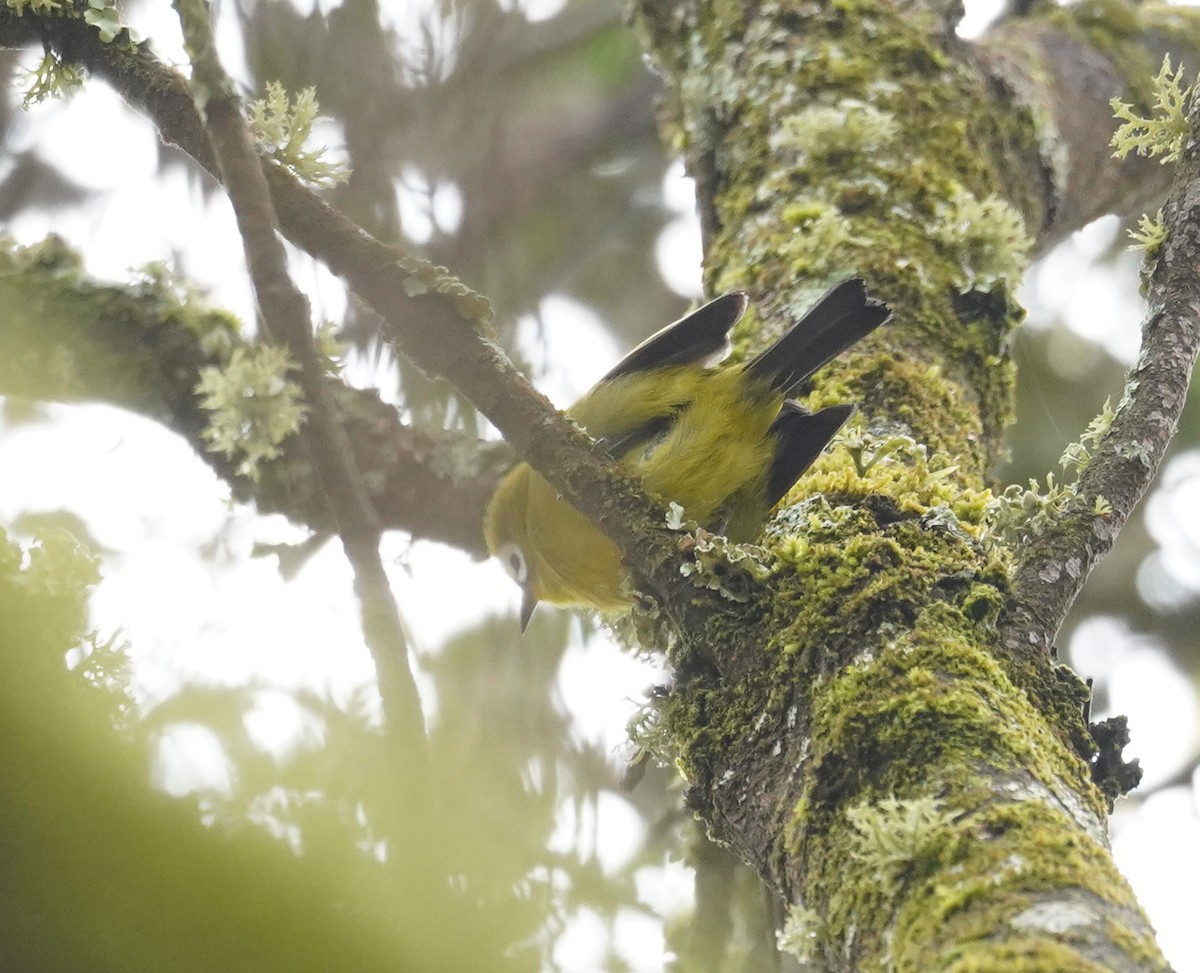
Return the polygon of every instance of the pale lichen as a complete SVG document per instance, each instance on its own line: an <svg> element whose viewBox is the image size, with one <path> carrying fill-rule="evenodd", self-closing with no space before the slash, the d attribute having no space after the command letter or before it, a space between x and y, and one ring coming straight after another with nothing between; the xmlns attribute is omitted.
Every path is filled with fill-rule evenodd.
<svg viewBox="0 0 1200 973"><path fill-rule="evenodd" d="M691 579L696 587L718 592L723 598L740 603L749 602L756 592L757 585L769 577L772 571L762 562L767 555L761 548L732 543L722 536L698 528L681 547L690 558L680 566L680 572Z"/></svg>
<svg viewBox="0 0 1200 973"><path fill-rule="evenodd" d="M785 117L770 135L769 144L773 150L788 149L814 159L824 159L849 153L869 153L879 150L897 137L900 126L894 114L858 99L844 97L834 105L813 105Z"/></svg>
<svg viewBox="0 0 1200 973"><path fill-rule="evenodd" d="M66 62L52 51L47 50L36 68L23 72L28 83L21 102L22 108L27 110L32 106L48 99L66 97L81 89L87 73L82 66Z"/></svg>
<svg viewBox="0 0 1200 973"><path fill-rule="evenodd" d="M492 320L494 312L489 300L471 288L446 268L413 253L401 253L396 260L397 267L404 272L403 285L408 296L417 297L434 293L450 298L457 313L482 333L489 336L493 335Z"/></svg>
<svg viewBox="0 0 1200 973"><path fill-rule="evenodd" d="M1132 106L1118 98L1111 99L1110 105L1115 115L1122 123L1113 134L1109 144L1115 148L1114 157L1123 158L1131 153L1150 158L1157 157L1162 165L1179 160L1189 127L1185 112L1192 89L1182 83L1183 66L1172 72L1170 58L1167 54L1153 83L1153 104L1151 113L1147 116L1138 115Z"/></svg>
<svg viewBox="0 0 1200 973"><path fill-rule="evenodd" d="M300 387L287 376L294 367L285 348L268 343L236 348L225 367L208 366L202 369L197 389L202 407L210 413L209 424L202 434L214 451L238 461L238 472L251 479L258 480L262 463L280 456L282 442L298 430L308 411L301 398Z"/></svg>
<svg viewBox="0 0 1200 973"><path fill-rule="evenodd" d="M782 929L777 932L776 939L778 950L789 953L803 966L815 961L824 921L819 914L798 904L794 904L789 909Z"/></svg>
<svg viewBox="0 0 1200 973"><path fill-rule="evenodd" d="M1155 258L1165 239L1166 231L1163 219L1163 210L1161 206L1153 218L1143 213L1139 218L1137 226L1126 231L1129 237L1133 242L1129 245L1128 250L1144 250L1146 260L1151 260Z"/></svg>
<svg viewBox="0 0 1200 973"><path fill-rule="evenodd" d="M1079 478L1087 468L1098 445L1109 429L1115 414L1107 400L1102 410L1091 422L1078 441L1067 445L1060 458L1060 466L1073 479L1063 484L1051 472L1046 475L1044 485L1033 479L1024 487L1014 483L988 502L984 510L985 538L988 542L1019 546L1059 528L1064 517L1072 510L1077 510L1084 499L1080 491ZM1105 516L1112 511L1104 496L1098 495L1087 501L1087 509L1096 516Z"/></svg>
<svg viewBox="0 0 1200 973"><path fill-rule="evenodd" d="M990 290L1002 281L1013 287L1020 280L1032 242L1027 233L1023 216L1008 202L994 195L981 200L962 187L958 187L938 209L939 220L930 228L933 237L945 245L956 258L961 271L956 282L961 290Z"/></svg>
<svg viewBox="0 0 1200 973"><path fill-rule="evenodd" d="M889 797L872 804L859 804L846 810L846 816L854 830L850 854L866 865L878 879L894 886L913 862L939 843L956 816L943 808L942 802L932 796L903 800Z"/></svg>
<svg viewBox="0 0 1200 973"><path fill-rule="evenodd" d="M319 112L314 87L305 88L292 100L280 82L267 82L265 97L249 104L250 122L256 138L265 152L274 160L287 168L303 181L315 187L328 188L349 180L350 172L344 163L327 159L327 147L305 149Z"/></svg>

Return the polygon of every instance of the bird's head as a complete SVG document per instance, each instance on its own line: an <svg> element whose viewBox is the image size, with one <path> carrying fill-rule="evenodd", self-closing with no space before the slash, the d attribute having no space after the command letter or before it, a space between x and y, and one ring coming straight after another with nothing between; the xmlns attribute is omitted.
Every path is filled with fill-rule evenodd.
<svg viewBox="0 0 1200 973"><path fill-rule="evenodd" d="M521 628L523 633L539 601L611 610L628 606L628 594L620 589L624 578L620 552L589 520L564 501L549 483L526 464L519 464L501 480L489 504L483 526L489 550L522 589Z"/></svg>

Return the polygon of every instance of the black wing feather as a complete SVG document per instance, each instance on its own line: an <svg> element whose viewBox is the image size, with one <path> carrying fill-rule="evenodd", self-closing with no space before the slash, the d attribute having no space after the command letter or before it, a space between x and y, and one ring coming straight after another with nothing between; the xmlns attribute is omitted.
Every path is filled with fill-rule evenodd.
<svg viewBox="0 0 1200 973"><path fill-rule="evenodd" d="M776 437L779 444L771 464L766 487L768 507L773 507L813 463L855 409L851 404L834 405L812 414L792 399L784 402L778 415L770 428L770 433Z"/></svg>
<svg viewBox="0 0 1200 973"><path fill-rule="evenodd" d="M851 278L832 287L797 324L749 365L750 372L768 381L772 388L786 395L823 365L874 330L888 318L890 311L884 303L868 297L864 281L860 278Z"/></svg>
<svg viewBox="0 0 1200 973"><path fill-rule="evenodd" d="M649 337L630 352L610 371L599 382L605 382L626 374L668 365L710 362L714 363L728 351L728 333L744 312L748 304L748 296L740 291L724 295L693 311Z"/></svg>

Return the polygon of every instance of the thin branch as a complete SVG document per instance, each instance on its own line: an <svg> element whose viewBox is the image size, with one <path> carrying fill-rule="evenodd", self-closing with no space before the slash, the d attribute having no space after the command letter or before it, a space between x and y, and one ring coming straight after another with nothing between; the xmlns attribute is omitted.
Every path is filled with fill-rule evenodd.
<svg viewBox="0 0 1200 973"><path fill-rule="evenodd" d="M176 5L194 72L193 88L241 234L259 307L270 339L283 344L300 364L300 384L311 413L303 431L322 490L330 503L347 556L354 570L354 586L361 607L364 636L376 666L387 723L408 786L409 811L429 802L428 752L420 699L409 664L405 635L379 550L381 528L361 481L349 443L328 390L326 370L314 346L308 301L290 279L261 160L242 114L241 103L217 56L207 7L202 0L177 0Z"/></svg>
<svg viewBox="0 0 1200 973"><path fill-rule="evenodd" d="M1024 606L1023 617L1006 632L1009 639L1049 647L1090 572L1106 554L1158 471L1185 404L1191 373L1200 345L1200 281L1195 268L1200 265L1200 101L1194 98L1188 114L1191 130L1163 212L1168 234L1149 281L1142 345L1137 362L1128 375L1122 399L1109 429L1100 439L1077 485L1078 507L1063 519L1053 534L1040 536L1023 552L1016 571L1016 586Z"/></svg>

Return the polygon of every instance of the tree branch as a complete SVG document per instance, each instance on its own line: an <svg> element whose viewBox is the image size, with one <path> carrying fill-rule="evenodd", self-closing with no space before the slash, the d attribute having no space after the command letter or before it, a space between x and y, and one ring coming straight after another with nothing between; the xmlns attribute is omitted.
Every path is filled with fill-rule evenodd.
<svg viewBox="0 0 1200 973"><path fill-rule="evenodd" d="M788 937L802 961L857 970L902 956L913 968L933 968L950 955L988 969L1016 952L1046 966L1159 964L1148 927L1103 845L1104 798L1091 781L1093 750L1081 717L1086 692L1077 679L1034 650L1007 651L995 634L1013 599L1006 563L958 526L980 522L963 500L983 488L1011 391L1008 331L1020 318L1011 299L1027 230L1046 232L1047 199L1036 113L1015 105L920 5L760 4L646 0L637 6L680 96L687 149L710 149L718 168L713 203L720 220L705 263L709 278L771 295L772 319L797 303L795 279L854 268L895 310L896 322L878 334L878 345L839 362L839 380L864 399L862 442L899 430L947 463L944 474L901 478L905 464L884 457L850 465L836 452L825 461L843 472L841 490L817 471L807 486L822 492L778 517L773 611L747 639L750 612L710 638L719 671L681 672L662 706L662 719L690 785L689 801L714 832L776 883L791 905ZM1030 872L1044 867L1049 894L1103 906L1085 933L1065 937L1029 909ZM897 872L888 863L883 834L910 842ZM944 889L971 890L954 898L950 927L936 897ZM855 141L848 123L866 104L873 118ZM1019 876L995 865L1020 859ZM945 494L927 493L938 481L951 483Z"/></svg>
<svg viewBox="0 0 1200 973"><path fill-rule="evenodd" d="M146 416L179 434L230 485L235 497L326 534L337 528L307 454L294 437L283 442L281 456L262 464L257 482L244 477L227 457L209 448L203 434L210 417L195 391L203 370L225 363L228 351L249 345L230 315L204 308L199 296L180 297L173 281L148 277L127 287L89 278L78 256L53 236L30 248L0 248L0 305L6 309L0 335L0 394L57 402L102 402ZM369 490L369 498L384 526L455 546L478 557L486 551L479 521L499 477L511 460L507 449L454 431L427 432L405 425L377 393L331 381L327 384Z"/></svg>
<svg viewBox="0 0 1200 973"><path fill-rule="evenodd" d="M390 738L406 784L404 810L424 821L430 809L428 754L421 702L408 661L406 638L379 550L381 528L362 483L346 434L327 388L328 375L313 342L308 301L290 279L260 158L242 114L241 103L217 56L207 5L201 0L177 0L176 7L194 72L193 95L204 116L210 142L236 216L266 333L299 361L299 381L311 413L302 431L321 487L328 500L355 577L355 590L361 607L364 636L375 663Z"/></svg>
<svg viewBox="0 0 1200 973"><path fill-rule="evenodd" d="M1027 641L1048 648L1089 574L1107 553L1156 474L1169 445L1185 403L1192 370L1200 344L1200 280L1195 272L1200 263L1200 100L1193 98L1189 113L1190 130L1163 214L1167 235L1149 280L1142 344L1138 359L1127 378L1124 393L1108 431L1101 437L1076 486L1078 507L1057 525L1054 533L1036 539L1020 555L1015 582L1026 613L1007 633L1008 640Z"/></svg>
<svg viewBox="0 0 1200 973"><path fill-rule="evenodd" d="M412 276L400 267L408 255L380 242L330 207L280 167L271 165L265 171L282 233L291 241L324 262L388 322L387 333L398 349L429 374L445 377L498 427L508 442L579 509L593 519L626 554L629 567L646 582L649 590L664 594L679 585L678 554L674 536L663 526L666 521L666 509L646 496L634 480L617 469L609 456L529 385L495 343L483 337L461 313L453 297L433 290L410 294ZM18 18L0 9L0 46L47 42L68 62L80 63L109 83L156 124L164 138L178 145L217 178L220 173L185 79L161 63L145 47L103 43L83 21L26 15Z"/></svg>
<svg viewBox="0 0 1200 973"><path fill-rule="evenodd" d="M1109 213L1136 214L1161 197L1170 186L1170 172L1153 161L1133 155L1117 162L1107 142L1115 126L1109 104L1111 97L1125 97L1150 77L1168 49L1192 63L1199 55L1194 19L1186 31L1187 14L1174 30L1157 29L1155 11L1141 7L1142 32L1120 37L1120 48L1109 48L1097 43L1095 24L1084 16L1039 16L1003 21L969 49L992 80L997 98L1015 98L1033 114L1043 131L1038 158L1013 159L1012 177L1019 180L1026 171L1025 189L1036 194L1044 217L1036 227L1035 255L1044 253L1090 222Z"/></svg>

